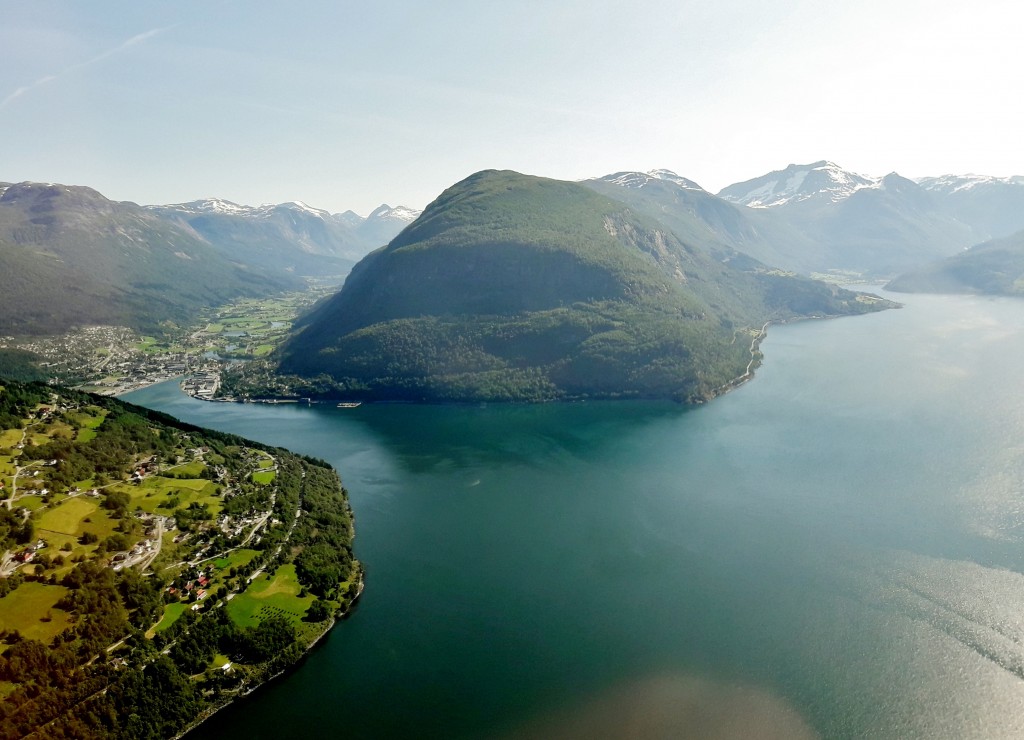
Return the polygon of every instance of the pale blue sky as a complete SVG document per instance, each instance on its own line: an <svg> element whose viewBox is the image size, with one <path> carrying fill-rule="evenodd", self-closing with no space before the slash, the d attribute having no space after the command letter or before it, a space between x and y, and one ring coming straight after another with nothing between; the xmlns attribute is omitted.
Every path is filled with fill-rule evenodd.
<svg viewBox="0 0 1024 740"><path fill-rule="evenodd" d="M254 1L0 0L0 181L38 180L90 185L112 198L162 204L216 195L247 204L300 200L334 211L350 208L364 214L381 202L422 207L447 186L481 168L504 168L571 180L626 169L670 168L712 190L792 163L828 159L867 175L898 171L910 177L948 173L1023 174L1024 66L1018 56L1024 14L1018 2L917 0L803 1L691 0L531 0L344 3L308 0L277 3Z"/></svg>

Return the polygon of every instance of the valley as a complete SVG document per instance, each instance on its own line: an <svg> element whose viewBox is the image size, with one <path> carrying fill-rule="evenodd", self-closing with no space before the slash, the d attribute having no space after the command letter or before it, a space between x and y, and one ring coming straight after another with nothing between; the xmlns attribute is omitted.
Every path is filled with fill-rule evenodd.
<svg viewBox="0 0 1024 740"><path fill-rule="evenodd" d="M336 289L331 283L316 283L305 290L263 299L246 299L201 313L194 324L160 338L142 335L126 327L87 327L56 336L42 337L0 337L0 351L17 351L31 358L32 367L27 370L37 379L50 380L91 392L115 396L164 380L190 375L217 375L226 363L246 361L266 356L284 339L297 316Z"/></svg>

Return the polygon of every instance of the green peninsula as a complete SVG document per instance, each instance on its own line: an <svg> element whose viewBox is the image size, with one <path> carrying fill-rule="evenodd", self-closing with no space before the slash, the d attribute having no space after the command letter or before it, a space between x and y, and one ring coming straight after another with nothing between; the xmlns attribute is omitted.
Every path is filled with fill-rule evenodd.
<svg viewBox="0 0 1024 740"><path fill-rule="evenodd" d="M349 609L362 589L362 568L352 555L353 520L338 474L324 462L180 422L168 416L107 397L5 380L0 386L0 736L152 738L174 736L291 665Z"/></svg>

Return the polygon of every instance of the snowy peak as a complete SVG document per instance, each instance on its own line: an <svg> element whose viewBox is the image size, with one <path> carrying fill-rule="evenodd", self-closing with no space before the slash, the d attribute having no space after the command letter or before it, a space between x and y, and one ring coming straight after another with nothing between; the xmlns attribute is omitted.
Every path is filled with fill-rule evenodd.
<svg viewBox="0 0 1024 740"><path fill-rule="evenodd" d="M290 201L290 202L274 205L267 205L261 206L261 210L265 209L294 211L320 218L328 218L332 215L328 211L312 207L301 201Z"/></svg>
<svg viewBox="0 0 1024 740"><path fill-rule="evenodd" d="M210 198L185 203L171 204L165 206L155 205L145 207L149 209L172 210L187 214L210 214L251 215L255 209L250 206L241 205L227 200L216 198Z"/></svg>
<svg viewBox="0 0 1024 740"><path fill-rule="evenodd" d="M645 187L653 181L660 181L671 182L684 189L702 191L704 189L693 181L679 175L667 169L655 169L645 173L628 171L611 174L598 179L623 187L638 189Z"/></svg>
<svg viewBox="0 0 1024 740"><path fill-rule="evenodd" d="M268 218L278 213L298 214L327 220L331 215L328 211L312 207L301 201L294 201L278 204L265 204L258 206L241 205L224 199L216 198L210 198L190 202L163 206L145 206L149 209L170 212L177 212L188 216L207 215L211 214L255 218Z"/></svg>
<svg viewBox="0 0 1024 740"><path fill-rule="evenodd" d="M403 206L392 207L386 204L383 204L369 214L365 221L389 221L407 223L411 223L423 212Z"/></svg>
<svg viewBox="0 0 1024 740"><path fill-rule="evenodd" d="M724 199L744 206L769 208L807 201L826 202L840 202L860 189L884 187L885 178L870 177L847 171L831 162L825 160L806 165L790 165L783 170L773 172L758 178L728 186L717 195Z"/></svg>
<svg viewBox="0 0 1024 740"><path fill-rule="evenodd" d="M963 193L983 188L990 188L1002 186L1019 186L1024 187L1024 176L998 177L972 174L962 175L947 174L939 177L926 177L915 180L919 185L926 190L943 194Z"/></svg>

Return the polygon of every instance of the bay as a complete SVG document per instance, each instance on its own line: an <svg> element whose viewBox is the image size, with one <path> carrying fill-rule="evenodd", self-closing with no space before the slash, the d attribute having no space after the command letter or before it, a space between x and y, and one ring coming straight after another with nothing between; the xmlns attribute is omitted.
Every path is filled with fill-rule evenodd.
<svg viewBox="0 0 1024 740"><path fill-rule="evenodd" d="M867 316L773 327L762 347L767 357L753 382L697 410L646 402L469 406L364 405L355 409L205 403L183 396L172 381L133 393L124 398L202 424L326 459L339 469L357 514L357 555L367 567L367 589L357 609L294 671L212 718L193 734L199 738L296 736L312 733L361 737L604 736L735 736L918 737L1010 737L1024 735L1024 397L1024 303L1014 299L900 295L905 308Z"/></svg>

